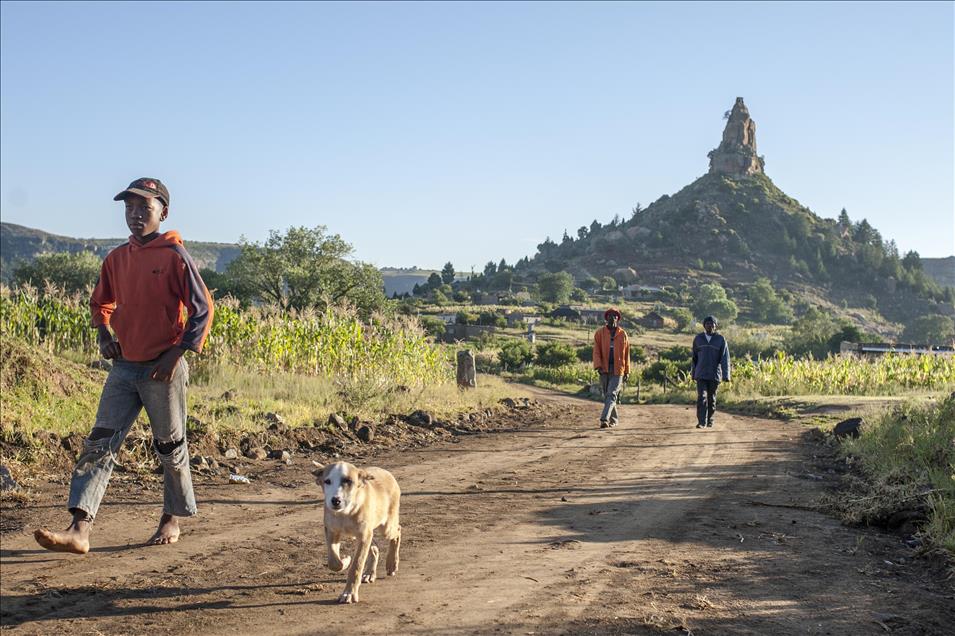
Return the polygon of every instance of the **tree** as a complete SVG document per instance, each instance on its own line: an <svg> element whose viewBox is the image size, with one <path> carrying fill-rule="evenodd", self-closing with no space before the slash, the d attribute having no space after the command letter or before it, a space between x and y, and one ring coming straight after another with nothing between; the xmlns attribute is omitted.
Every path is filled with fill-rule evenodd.
<svg viewBox="0 0 955 636"><path fill-rule="evenodd" d="M562 271L561 272L544 274L538 280L538 284L542 299L548 302L561 303L566 303L574 287L574 281L572 276L568 272Z"/></svg>
<svg viewBox="0 0 955 636"><path fill-rule="evenodd" d="M724 288L719 283L711 283L702 285L693 303L692 310L701 319L708 315L713 315L722 323L732 322L738 314L738 306L728 297Z"/></svg>
<svg viewBox="0 0 955 636"><path fill-rule="evenodd" d="M919 253L913 250L905 254L901 261L902 267L912 272L923 270L921 259Z"/></svg>
<svg viewBox="0 0 955 636"><path fill-rule="evenodd" d="M248 305L254 298L254 294L238 285L234 279L226 272L217 272L211 269L204 268L200 270L200 276L215 299L218 299L230 296L238 300L244 305Z"/></svg>
<svg viewBox="0 0 955 636"><path fill-rule="evenodd" d="M601 278L600 285L602 290L609 291L616 291L618 288L618 283L613 277L609 276L605 276Z"/></svg>
<svg viewBox="0 0 955 636"><path fill-rule="evenodd" d="M951 344L955 333L955 324L951 317L938 314L930 314L917 318L907 325L903 333L903 339L910 343L939 345L944 344Z"/></svg>
<svg viewBox="0 0 955 636"><path fill-rule="evenodd" d="M13 284L18 285L28 284L37 288L43 288L47 282L54 285L71 294L88 291L97 282L103 260L91 252L82 252L76 253L58 252L38 254L31 263L22 263L15 268L13 275Z"/></svg>
<svg viewBox="0 0 955 636"><path fill-rule="evenodd" d="M577 233L578 239L582 240L586 238L588 234L588 230L587 226L580 226L582 227L578 228Z"/></svg>
<svg viewBox="0 0 955 636"><path fill-rule="evenodd" d="M748 295L751 303L753 316L756 321L765 323L782 324L790 324L794 318L793 311L776 293L768 278L759 278L748 290Z"/></svg>
<svg viewBox="0 0 955 636"><path fill-rule="evenodd" d="M427 280L427 285L428 289L433 290L441 289L439 288L444 284L442 278L437 272L433 272Z"/></svg>
<svg viewBox="0 0 955 636"><path fill-rule="evenodd" d="M678 332L685 331L693 325L693 314L686 308L681 307L673 310L671 314L676 323L676 329Z"/></svg>
<svg viewBox="0 0 955 636"><path fill-rule="evenodd" d="M452 284L455 279L455 271L452 262L447 262L444 266L441 272L441 279L443 283L448 284Z"/></svg>
<svg viewBox="0 0 955 636"><path fill-rule="evenodd" d="M837 221L839 227L844 231L850 229L852 225L851 221L845 208L842 208Z"/></svg>
<svg viewBox="0 0 955 636"><path fill-rule="evenodd" d="M815 307L810 306L806 312L793 323L791 333L784 341L784 347L786 351L795 356L802 356L809 355L818 359L825 358L830 352L830 340L839 330L841 325L827 314Z"/></svg>
<svg viewBox="0 0 955 636"><path fill-rule="evenodd" d="M368 264L351 262L345 259L352 254L352 247L338 235L327 235L324 225L313 228L299 227L289 228L284 235L272 230L264 244L250 243L243 238L240 242L241 254L228 265L227 273L240 288L248 290L255 300L274 304L284 310L314 309L324 311L331 306L342 304L353 304L364 317L385 304L383 279L378 269Z"/></svg>
<svg viewBox="0 0 955 636"><path fill-rule="evenodd" d="M513 272L509 270L499 270L497 274L492 278L491 283L492 288L501 291L510 291L513 280Z"/></svg>
<svg viewBox="0 0 955 636"><path fill-rule="evenodd" d="M488 278L492 277L497 271L497 265L493 261L489 261L485 266L483 271L483 275Z"/></svg>

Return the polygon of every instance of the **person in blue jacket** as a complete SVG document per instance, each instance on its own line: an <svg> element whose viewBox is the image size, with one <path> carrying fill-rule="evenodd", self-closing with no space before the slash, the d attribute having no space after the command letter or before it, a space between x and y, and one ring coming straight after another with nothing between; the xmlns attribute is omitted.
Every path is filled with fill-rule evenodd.
<svg viewBox="0 0 955 636"><path fill-rule="evenodd" d="M715 317L707 316L703 321L704 332L697 335L694 339L692 347L692 378L697 382L697 428L708 428L713 426L713 418L716 402L716 395L720 382L730 380L730 357L728 345L724 337L716 332L718 323Z"/></svg>

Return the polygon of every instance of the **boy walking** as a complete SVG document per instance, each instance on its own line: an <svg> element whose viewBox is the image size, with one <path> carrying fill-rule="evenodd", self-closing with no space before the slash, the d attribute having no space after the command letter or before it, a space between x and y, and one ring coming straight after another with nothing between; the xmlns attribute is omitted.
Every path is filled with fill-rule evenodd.
<svg viewBox="0 0 955 636"><path fill-rule="evenodd" d="M604 407L600 417L600 428L616 427L619 420L617 406L620 391L629 376L630 368L629 351L630 347L627 333L618 324L622 315L617 309L611 308L604 313L606 325L595 332L593 352L593 367L599 372L602 390L605 397Z"/></svg>
<svg viewBox="0 0 955 636"><path fill-rule="evenodd" d="M697 335L694 339L692 347L692 365L691 376L697 383L697 428L705 428L712 427L716 401L716 395L720 382L730 380L730 359L728 346L724 337L716 332L718 323L715 317L707 316L703 322L704 332Z"/></svg>
<svg viewBox="0 0 955 636"><path fill-rule="evenodd" d="M169 190L157 179L140 177L113 198L125 202L125 220L131 232L128 242L108 253L91 298L92 322L97 329L101 356L114 361L102 392L96 419L72 474L68 507L73 516L72 524L62 533L39 528L33 536L40 545L49 550L82 554L88 552L90 529L106 489L121 445L143 407L147 412L156 451L162 466L164 483L164 507L159 526L149 543L154 545L176 543L180 534L178 518L196 514L186 438L186 387L189 370L183 355L187 349L200 353L212 322L213 306L211 297L177 231L159 232L160 223L168 216ZM183 319L183 306L189 318Z"/></svg>

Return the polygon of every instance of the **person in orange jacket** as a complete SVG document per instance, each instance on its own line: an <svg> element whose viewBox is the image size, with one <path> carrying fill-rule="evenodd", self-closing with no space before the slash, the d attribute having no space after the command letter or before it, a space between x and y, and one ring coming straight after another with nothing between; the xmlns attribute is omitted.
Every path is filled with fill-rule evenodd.
<svg viewBox="0 0 955 636"><path fill-rule="evenodd" d="M618 324L622 315L616 308L609 308L604 315L606 325L595 331L593 353L593 367L599 372L602 390L605 397L604 407L600 417L600 428L608 428L616 426L619 422L617 403L622 386L628 380L630 369L629 340L627 334Z"/></svg>
<svg viewBox="0 0 955 636"><path fill-rule="evenodd" d="M197 514L186 439L186 388L189 368L184 357L185 351L201 352L213 320L213 300L177 231L159 232L160 223L168 217L169 191L159 179L140 177L113 198L124 202L126 223L131 232L128 242L108 253L90 301L93 325L98 331L100 354L114 363L105 382L96 418L73 472L67 507L74 519L63 533L40 528L33 533L37 542L47 550L84 554L90 549L90 529L104 495L120 448L143 407L148 414L154 446L163 470L164 502L158 529L148 543L158 545L175 543L180 537L178 518Z"/></svg>

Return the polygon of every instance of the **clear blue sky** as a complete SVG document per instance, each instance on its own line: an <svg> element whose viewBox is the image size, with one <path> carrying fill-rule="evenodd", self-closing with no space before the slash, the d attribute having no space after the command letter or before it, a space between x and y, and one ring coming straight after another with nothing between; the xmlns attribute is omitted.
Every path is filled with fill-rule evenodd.
<svg viewBox="0 0 955 636"><path fill-rule="evenodd" d="M537 243L598 219L604 221L677 190L707 171L707 152L720 141L723 112L743 95L757 124L759 150L776 185L824 217L835 217L843 206L854 220L865 217L888 238L927 257L955 254L953 3L474 4L3 3L0 64L0 210L3 220L76 237L126 236L121 206L110 198L136 176L158 176L170 186L173 207L165 228L179 229L187 240L263 240L270 229L323 224L355 245L357 257L380 265L436 267L451 259L459 271L504 257L510 262L534 252Z"/></svg>

